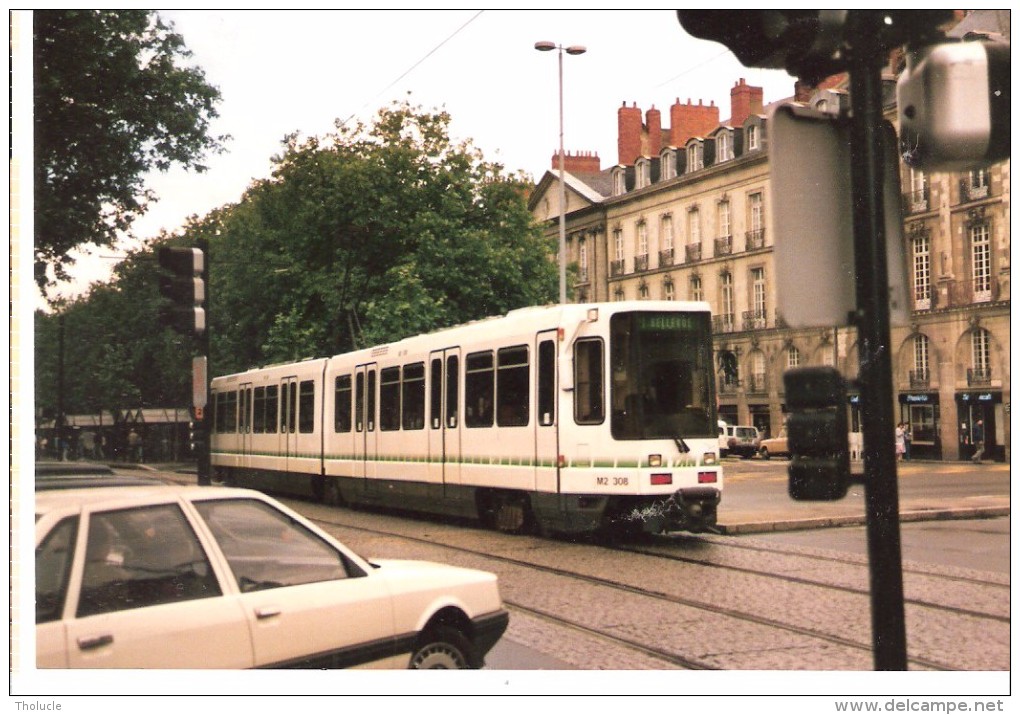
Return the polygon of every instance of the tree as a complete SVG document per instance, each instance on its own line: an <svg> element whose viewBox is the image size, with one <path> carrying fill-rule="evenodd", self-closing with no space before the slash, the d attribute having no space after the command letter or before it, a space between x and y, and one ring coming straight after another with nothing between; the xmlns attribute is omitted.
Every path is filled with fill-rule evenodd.
<svg viewBox="0 0 1020 715"><path fill-rule="evenodd" d="M203 172L206 152L219 152L226 137L209 136L209 122L216 117L220 91L207 83L202 69L183 65L191 55L180 36L153 11L38 10L33 13L34 66L34 159L36 279L42 289L49 283L45 268L51 266L57 279L67 279L68 251L81 244L111 245L155 197L144 185L144 175L151 170L164 171L175 164Z"/></svg>
<svg viewBox="0 0 1020 715"><path fill-rule="evenodd" d="M399 103L380 111L373 126L339 127L335 134L303 140L289 136L270 179L252 186L238 205L220 214L211 244L212 340L216 371L247 368L254 364L333 354L552 300L556 291L555 248L535 225L524 199L531 184L483 158L469 143L454 145L448 136L449 115Z"/></svg>

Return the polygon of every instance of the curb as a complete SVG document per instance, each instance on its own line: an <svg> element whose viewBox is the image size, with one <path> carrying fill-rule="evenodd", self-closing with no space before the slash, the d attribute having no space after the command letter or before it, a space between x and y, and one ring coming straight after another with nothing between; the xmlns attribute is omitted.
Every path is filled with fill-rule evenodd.
<svg viewBox="0 0 1020 715"><path fill-rule="evenodd" d="M867 518L863 515L842 516L741 523L726 525L716 525L720 533L726 535L735 535L776 532L865 525ZM906 511L900 514L900 523L912 522L992 518L1010 516L1010 507L979 507L981 508L937 509Z"/></svg>

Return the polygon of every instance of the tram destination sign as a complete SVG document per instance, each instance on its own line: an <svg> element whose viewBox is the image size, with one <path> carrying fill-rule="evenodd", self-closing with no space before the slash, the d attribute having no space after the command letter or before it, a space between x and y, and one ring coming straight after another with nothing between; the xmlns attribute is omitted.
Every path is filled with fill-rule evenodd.
<svg viewBox="0 0 1020 715"><path fill-rule="evenodd" d="M698 314L654 313L645 313L637 315L637 329L643 332L674 331L694 331L702 327Z"/></svg>

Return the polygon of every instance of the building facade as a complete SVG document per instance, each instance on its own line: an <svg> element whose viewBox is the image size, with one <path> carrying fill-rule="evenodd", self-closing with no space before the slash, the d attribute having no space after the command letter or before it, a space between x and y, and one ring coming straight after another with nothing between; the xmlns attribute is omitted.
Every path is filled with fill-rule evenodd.
<svg viewBox="0 0 1020 715"><path fill-rule="evenodd" d="M859 370L855 329L844 326L792 329L777 311L774 246L784 238L774 233L770 210L769 121L761 90L738 80L731 89L730 118L721 121L715 105L676 102L669 110L670 126L662 127L660 110L623 105L618 111L618 164L602 171L594 154L566 155L567 235L572 272L572 299L578 302L632 299L705 300L713 307L714 349L737 356L737 373L718 371L717 384L720 417L732 424L754 424L765 434L776 435L786 418L782 372L802 365L834 365L851 381ZM913 301L910 324L892 328L896 420L910 424L915 457L955 460L973 455L975 425L982 420L988 459L1006 460L1009 453L1009 160L975 172L925 174L902 165L904 247ZM531 210L553 236L558 229L558 155L532 195ZM817 88L796 87L791 99L836 111L847 101L838 77ZM860 450L858 395L851 389L848 406L852 449ZM804 275L824 291L824 277ZM890 100L887 116L895 117L895 106Z"/></svg>

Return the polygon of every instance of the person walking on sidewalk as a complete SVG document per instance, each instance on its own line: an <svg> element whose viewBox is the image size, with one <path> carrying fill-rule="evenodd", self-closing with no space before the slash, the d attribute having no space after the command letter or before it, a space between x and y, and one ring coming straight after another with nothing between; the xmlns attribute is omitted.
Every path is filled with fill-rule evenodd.
<svg viewBox="0 0 1020 715"><path fill-rule="evenodd" d="M903 425L904 451L904 460L908 462L911 458L911 444L912 438L910 424L905 422Z"/></svg>
<svg viewBox="0 0 1020 715"><path fill-rule="evenodd" d="M905 440L903 423L897 423L895 430L895 448L897 459L897 461L902 460L905 453Z"/></svg>
<svg viewBox="0 0 1020 715"><path fill-rule="evenodd" d="M973 426L972 439L975 446L975 451L972 460L975 464L980 464L985 450L985 443L983 421L979 419Z"/></svg>

